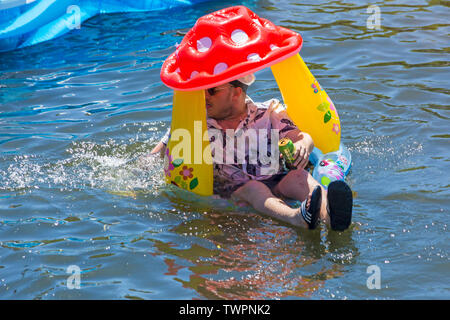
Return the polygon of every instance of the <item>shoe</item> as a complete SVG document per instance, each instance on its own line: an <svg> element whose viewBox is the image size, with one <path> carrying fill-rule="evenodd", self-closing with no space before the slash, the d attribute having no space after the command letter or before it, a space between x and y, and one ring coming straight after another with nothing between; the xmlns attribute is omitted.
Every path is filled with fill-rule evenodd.
<svg viewBox="0 0 450 320"><path fill-rule="evenodd" d="M322 199L322 190L320 186L317 186L313 191L311 196L310 205L308 209L306 207L307 199L301 203L301 213L303 218L308 225L308 229L314 229L318 226L319 222L320 210Z"/></svg>
<svg viewBox="0 0 450 320"><path fill-rule="evenodd" d="M352 211L353 199L352 192L349 186L344 181L340 180L331 182L328 186L327 198L328 200L328 213L330 217L330 224L332 229L338 231L344 231L350 226L352 217Z"/></svg>

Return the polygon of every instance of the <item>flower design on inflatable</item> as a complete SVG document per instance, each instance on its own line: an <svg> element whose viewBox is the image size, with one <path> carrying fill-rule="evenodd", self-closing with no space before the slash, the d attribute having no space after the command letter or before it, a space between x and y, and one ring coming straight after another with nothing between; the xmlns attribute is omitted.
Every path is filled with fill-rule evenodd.
<svg viewBox="0 0 450 320"><path fill-rule="evenodd" d="M335 119L339 119L337 111L331 99L327 96L326 95L327 102L323 102L317 106L317 110L324 112L324 116L323 121L326 125L330 120ZM315 81L311 86L312 89L313 87L314 93L316 93L323 90L317 81ZM331 130L337 135L339 135L340 131L340 125L337 123L333 123L332 128ZM333 115L334 112L334 117Z"/></svg>
<svg viewBox="0 0 450 320"><path fill-rule="evenodd" d="M320 85L317 81L316 79L313 84L312 83L311 88L313 88L314 93L318 93L318 92L323 90Z"/></svg>
<svg viewBox="0 0 450 320"><path fill-rule="evenodd" d="M334 125L333 123L333 127L332 131L336 133L337 134L339 134L340 130L340 128L339 124L335 123Z"/></svg>
<svg viewBox="0 0 450 320"><path fill-rule="evenodd" d="M188 168L187 166L183 166L182 171L181 169L180 174L184 180L187 180L189 178L193 178L193 173L192 175L193 169L194 168Z"/></svg>
<svg viewBox="0 0 450 320"><path fill-rule="evenodd" d="M172 162L173 160L173 158L171 154L170 156L169 149L170 148L166 148L165 155L166 153L166 157L164 163L164 172L166 176L167 177L171 177L171 171L175 168Z"/></svg>
<svg viewBox="0 0 450 320"><path fill-rule="evenodd" d="M173 176L172 177L172 173L176 173L175 168L179 168L183 163L183 159L174 159L170 152L169 148L166 148L164 164L164 172L166 177L170 179L170 183L176 186L190 191L194 189L198 186L199 182L197 177L195 177L193 173L194 169L185 165L181 169L178 173Z"/></svg>
<svg viewBox="0 0 450 320"><path fill-rule="evenodd" d="M331 159L323 159L319 164L318 172L319 176L319 180L323 186L328 186L331 181L338 180L343 180L345 176L343 170L343 168L337 163Z"/></svg>

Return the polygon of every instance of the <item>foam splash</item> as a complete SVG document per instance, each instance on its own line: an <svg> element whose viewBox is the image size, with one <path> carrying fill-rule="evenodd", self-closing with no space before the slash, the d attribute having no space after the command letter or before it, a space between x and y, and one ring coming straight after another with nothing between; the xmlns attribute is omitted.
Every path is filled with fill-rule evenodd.
<svg viewBox="0 0 450 320"><path fill-rule="evenodd" d="M418 155L424 155L424 150L423 143L412 138L408 138L403 141L403 143L398 143L398 139L393 138L389 136L372 136L361 139L348 148L349 150L356 159L355 164L368 161L367 166L368 169L381 169L390 170L393 168L398 168L415 163Z"/></svg>
<svg viewBox="0 0 450 320"><path fill-rule="evenodd" d="M92 142L73 142L66 151L69 157L52 162L48 162L36 155L18 155L4 161L11 163L4 169L0 169L0 191L16 191L29 189L50 188L56 188L67 191L91 188L100 189L117 193L131 191L138 189L152 191L158 190L164 183L162 172L162 160L157 156L150 156L148 151L149 147L147 143L121 144L109 139L105 144L99 144Z"/></svg>

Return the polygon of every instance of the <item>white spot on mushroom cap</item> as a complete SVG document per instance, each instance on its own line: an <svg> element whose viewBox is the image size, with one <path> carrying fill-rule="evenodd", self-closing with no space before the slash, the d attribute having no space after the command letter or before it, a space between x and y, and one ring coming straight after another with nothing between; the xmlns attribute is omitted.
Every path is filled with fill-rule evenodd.
<svg viewBox="0 0 450 320"><path fill-rule="evenodd" d="M214 74L218 74L224 71L228 68L228 65L225 63L221 62L217 64L216 65L214 68Z"/></svg>
<svg viewBox="0 0 450 320"><path fill-rule="evenodd" d="M249 37L248 36L244 31L240 29L235 29L231 34L231 40L237 44L243 44L248 41Z"/></svg>
<svg viewBox="0 0 450 320"><path fill-rule="evenodd" d="M260 22L259 19L253 19L254 22L260 26L263 27Z"/></svg>
<svg viewBox="0 0 450 320"><path fill-rule="evenodd" d="M191 74L189 79L191 79L195 77L197 75L198 75L199 72L197 71L193 71Z"/></svg>
<svg viewBox="0 0 450 320"><path fill-rule="evenodd" d="M204 52L210 49L210 48L212 44L212 40L208 37L204 37L198 40L197 41L197 50L200 52Z"/></svg>
<svg viewBox="0 0 450 320"><path fill-rule="evenodd" d="M258 53L252 53L248 55L247 58L248 61L257 61L261 60L261 58Z"/></svg>
<svg viewBox="0 0 450 320"><path fill-rule="evenodd" d="M272 45L271 43L270 48L272 51L278 49L279 47L273 44Z"/></svg>

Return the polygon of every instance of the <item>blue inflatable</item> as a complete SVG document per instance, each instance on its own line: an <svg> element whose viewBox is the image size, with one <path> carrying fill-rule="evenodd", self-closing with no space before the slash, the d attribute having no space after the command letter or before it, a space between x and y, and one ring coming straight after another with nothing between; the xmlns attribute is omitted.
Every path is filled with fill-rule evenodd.
<svg viewBox="0 0 450 320"><path fill-rule="evenodd" d="M28 46L52 39L62 35L74 29L79 29L82 22L100 13L137 12L167 9L183 5L190 5L206 0L86 0L0 0L0 52L12 50Z"/></svg>
<svg viewBox="0 0 450 320"><path fill-rule="evenodd" d="M342 142L341 142L338 150L337 151L324 154L316 147L310 155L309 161L314 165L312 176L326 188L333 181L340 180L344 180L348 173L350 169L352 161L351 154Z"/></svg>

